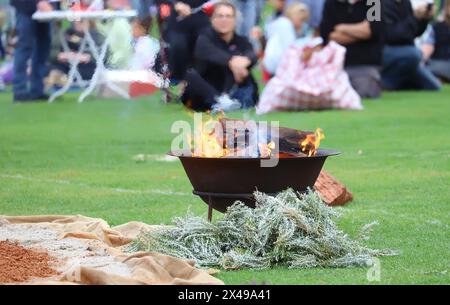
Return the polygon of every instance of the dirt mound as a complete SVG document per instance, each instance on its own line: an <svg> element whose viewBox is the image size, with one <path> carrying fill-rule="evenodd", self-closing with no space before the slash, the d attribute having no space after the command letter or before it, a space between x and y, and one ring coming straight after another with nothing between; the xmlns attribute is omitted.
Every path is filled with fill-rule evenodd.
<svg viewBox="0 0 450 305"><path fill-rule="evenodd" d="M21 246L16 242L4 241L0 241L0 283L4 284L7 283L23 283L35 278L46 278L54 276L59 273L49 266L57 260L53 259L47 252L39 252L35 250L27 249Z"/></svg>

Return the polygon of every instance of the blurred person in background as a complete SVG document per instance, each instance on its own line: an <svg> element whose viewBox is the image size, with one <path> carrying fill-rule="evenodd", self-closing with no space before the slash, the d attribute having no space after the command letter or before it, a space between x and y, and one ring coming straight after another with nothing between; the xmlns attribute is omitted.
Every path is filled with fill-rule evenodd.
<svg viewBox="0 0 450 305"><path fill-rule="evenodd" d="M260 25L261 19L251 31L250 36L251 41L254 45L255 52L257 52L260 57L262 57L262 53L266 46L268 34L271 26L278 18L282 17L286 6L286 0L270 0L266 3L272 8L272 13L264 18L264 24Z"/></svg>
<svg viewBox="0 0 450 305"><path fill-rule="evenodd" d="M309 12L309 17L307 23L302 28L301 36L319 36L319 28L321 23L325 0L269 0L268 2L273 10L273 14L265 19L265 25L264 34L270 37L270 28L274 21L281 17L288 6L295 3L299 3L304 4L307 8Z"/></svg>
<svg viewBox="0 0 450 305"><path fill-rule="evenodd" d="M277 35L283 35L279 30L280 23L277 22L279 18L284 16L284 13L288 5L297 3L305 6L309 12L309 16L306 22L303 23L300 31L296 34L297 38L302 38L314 36L318 36L320 23L322 19L322 14L325 0L269 0L268 3L271 6L273 13L265 19L264 30L257 26L251 31L251 38L254 40L258 40L262 50L267 49L267 43L272 34L278 32ZM263 70L263 80L268 81L273 73L272 74L265 70ZM287 31L288 34L292 31L284 29L283 32ZM284 21L280 24L286 23ZM271 29L275 27L275 30Z"/></svg>
<svg viewBox="0 0 450 305"><path fill-rule="evenodd" d="M196 111L218 110L230 111L254 106L258 99L258 90L257 85L251 73L251 69L257 62L257 57L248 39L235 33L237 13L236 8L229 2L220 2L215 5L214 13L211 18L212 28L199 37L195 51L196 66L186 74L186 88L181 100L187 107Z"/></svg>
<svg viewBox="0 0 450 305"><path fill-rule="evenodd" d="M362 98L377 98L381 96L382 90L380 71L382 63L383 49L383 27L381 21L368 21L367 16L370 7L362 0L349 1L333 0L327 0L324 9L322 22L320 28L321 35L325 43L332 40L346 47L345 69L349 76L352 86Z"/></svg>
<svg viewBox="0 0 450 305"><path fill-rule="evenodd" d="M267 1L265 0L256 0L257 4L257 5L256 9L257 13L256 25L258 25L263 21L265 9Z"/></svg>
<svg viewBox="0 0 450 305"><path fill-rule="evenodd" d="M274 75L277 69L284 52L299 38L303 27L309 17L309 9L305 4L296 2L289 5L282 16L273 21L270 27L267 39L267 44L265 49L263 62L264 68L270 75Z"/></svg>
<svg viewBox="0 0 450 305"><path fill-rule="evenodd" d="M204 0L182 0L178 2L169 2L170 10L166 19L166 27L163 34L165 42L168 42L168 64L170 73L170 77L172 85L177 85L179 81L184 79L187 69L193 65L193 55L196 41L200 34L211 27L208 15L202 11L192 14L192 10L208 2Z"/></svg>
<svg viewBox="0 0 450 305"><path fill-rule="evenodd" d="M253 28L257 25L260 6L259 0L231 0L238 12L237 19L236 33L242 36L249 36Z"/></svg>
<svg viewBox="0 0 450 305"><path fill-rule="evenodd" d="M4 45L3 29L6 22L6 12L4 11L2 6L0 6L0 63L5 59L6 55L6 49ZM5 89L5 85L3 79L3 78L0 74L0 92L4 91Z"/></svg>
<svg viewBox="0 0 450 305"><path fill-rule="evenodd" d="M6 55L6 48L4 42L6 40L3 34L4 32L4 28L6 27L7 19L7 0L5 4L4 2L6 1L0 1L0 64L5 59ZM4 81L2 75L0 75L0 92L4 91L5 90L5 86Z"/></svg>
<svg viewBox="0 0 450 305"><path fill-rule="evenodd" d="M51 11L52 7L47 1L35 0L11 0L11 4L16 10L16 33L18 38L15 49L14 58L14 75L13 84L14 102L23 102L47 100L48 96L44 92L44 78L46 74L46 66L50 52L51 39L49 23L41 23L37 22L32 19L32 14L38 9L42 11ZM28 78L28 61L31 60L31 74Z"/></svg>
<svg viewBox="0 0 450 305"><path fill-rule="evenodd" d="M285 0L269 0L268 3L272 8L273 12L271 15L266 18L265 23L265 29L266 35L271 25L275 21L279 18L282 17L287 5L287 1Z"/></svg>
<svg viewBox="0 0 450 305"><path fill-rule="evenodd" d="M56 54L54 51L50 61L50 71L48 75L45 79L45 86L47 90L64 86L67 80L67 76L72 66L71 62L79 59L79 63L77 69L83 80L91 80L96 68L96 63L95 59L91 53L85 50L82 54L78 54L84 37L84 27L89 27L89 31L97 46L101 45L102 39L101 34L96 30L95 26L85 21L74 21L67 30L64 31L64 40L69 50L67 51L62 48L59 41L54 41L58 45Z"/></svg>
<svg viewBox="0 0 450 305"><path fill-rule="evenodd" d="M160 46L159 41L149 36L149 32L151 27L152 22L152 18L149 16L145 18L135 18L132 23L133 39L133 57L131 58L130 69L133 70L151 70L155 65L156 59L158 54L160 50Z"/></svg>
<svg viewBox="0 0 450 305"><path fill-rule="evenodd" d="M427 66L435 76L446 82L450 82L450 1L447 1L440 17L440 20L429 27L425 36L422 46L422 50Z"/></svg>
<svg viewBox="0 0 450 305"><path fill-rule="evenodd" d="M4 29L6 25L7 21L7 4L0 2L0 60L2 60L5 58L6 54L6 50L4 42Z"/></svg>
<svg viewBox="0 0 450 305"><path fill-rule="evenodd" d="M304 31L304 35L308 33L308 31L312 32L315 36L319 36L319 28L322 21L323 12L324 10L325 0L288 0L287 3L289 4L297 2L305 4L308 8L310 13L310 17L308 20L307 25L308 23L308 28L305 27Z"/></svg>
<svg viewBox="0 0 450 305"><path fill-rule="evenodd" d="M5 84L9 84L12 82L13 70L12 56L13 52L14 35L15 15L14 8L9 4L9 0L0 0L0 91L5 91Z"/></svg>
<svg viewBox="0 0 450 305"><path fill-rule="evenodd" d="M134 9L138 12L138 16L140 19L144 19L149 17L151 16L150 11L150 7L154 4L154 0L130 0L130 3L133 9Z"/></svg>
<svg viewBox="0 0 450 305"><path fill-rule="evenodd" d="M433 4L422 3L413 10L410 0L386 0L382 1L383 7L382 14L382 18L384 25L384 39L385 43L383 54L382 82L385 90L440 90L441 86L439 81L423 64L423 54L415 45L415 39L424 33L429 23L434 18L435 8Z"/></svg>

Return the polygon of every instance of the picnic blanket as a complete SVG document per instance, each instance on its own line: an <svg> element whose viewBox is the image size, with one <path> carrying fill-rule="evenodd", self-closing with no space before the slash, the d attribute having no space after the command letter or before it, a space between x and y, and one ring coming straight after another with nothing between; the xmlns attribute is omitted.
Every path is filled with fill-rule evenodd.
<svg viewBox="0 0 450 305"><path fill-rule="evenodd" d="M305 110L336 109L350 109L359 110L363 108L360 96L352 87L348 76L344 69L344 65L346 49L335 42L331 41L324 48L319 51L314 52L309 60L302 60L305 51L310 48L307 44L303 46L292 46L285 52L281 61L277 69L276 75L270 80L263 92L257 110L259 115L275 111L283 111L287 110L296 111Z"/></svg>
<svg viewBox="0 0 450 305"><path fill-rule="evenodd" d="M115 264L121 264L130 271L128 276L106 271L105 266L98 267L86 266L82 262L74 266L73 264L66 268L63 260L62 273L57 277L50 280L34 281L32 284L162 284L201 285L212 285L223 284L223 282L215 278L206 271L195 268L195 262L175 258L157 253L124 253L122 246L129 244L140 232L158 229L159 226L152 226L137 222L132 222L111 228L105 220L80 216L50 216L0 216L0 230L5 238L5 232L17 232L19 226L35 231L26 244L30 244L35 248L49 249L49 254L59 246L57 240L53 241L48 237L49 233L42 234L42 243L38 231L45 228L56 232L59 240L66 240L70 239L78 244L81 242L86 244L86 249L90 252L85 256L94 255L101 249L103 254L112 256ZM61 244L66 248L63 253L68 253L69 244ZM61 256L55 258L64 260ZM72 259L81 259L81 257L76 257Z"/></svg>

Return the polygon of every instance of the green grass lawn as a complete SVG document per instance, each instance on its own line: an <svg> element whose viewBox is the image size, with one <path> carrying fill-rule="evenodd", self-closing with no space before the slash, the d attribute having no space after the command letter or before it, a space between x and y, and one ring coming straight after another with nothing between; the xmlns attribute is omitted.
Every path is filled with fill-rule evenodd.
<svg viewBox="0 0 450 305"><path fill-rule="evenodd" d="M154 224L169 223L174 216L184 215L189 210L206 217L206 205L191 194L192 188L179 162L168 163L152 159L144 163L137 163L131 159L138 154L162 155L169 150L172 138L170 127L175 120L191 118L180 105L161 105L158 97L133 101L91 100L80 105L73 94L53 104L11 104L11 94L0 94L0 214L17 215L50 214L79 214L106 219L112 226L134 220ZM354 192L355 201L342 209L343 216L339 221L340 226L352 236L362 225L376 220L380 223L367 243L370 247L399 249L403 252L400 256L381 259L381 284L440 283L450 284L450 87L446 87L441 93L386 93L381 100L364 102L366 108L364 112L330 111L307 113L276 113L257 119L278 120L282 126L311 130L321 126L327 135L322 147L340 150L343 155L327 160L326 169L341 180ZM368 284L366 267L346 269L273 270L222 272L217 276L228 284L262 283L277 284Z"/></svg>

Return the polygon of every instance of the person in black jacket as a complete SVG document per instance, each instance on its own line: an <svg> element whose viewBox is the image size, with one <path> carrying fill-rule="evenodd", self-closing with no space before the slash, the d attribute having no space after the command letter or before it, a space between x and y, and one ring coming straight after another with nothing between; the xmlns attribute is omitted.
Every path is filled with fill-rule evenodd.
<svg viewBox="0 0 450 305"><path fill-rule="evenodd" d="M234 110L240 107L246 108L253 107L258 99L258 89L255 81L251 74L251 70L257 61L257 57L249 40L245 37L236 34L236 8L228 2L220 2L215 5L214 13L211 19L212 25L211 29L199 37L195 50L195 69L189 70L186 76L187 87L182 98L183 103L188 107L196 111L217 110ZM232 103L236 100L240 103Z"/></svg>
<svg viewBox="0 0 450 305"><path fill-rule="evenodd" d="M350 78L352 85L361 97L366 98L378 98L382 92L380 71L382 63L383 45L382 34L383 32L382 21L369 21L367 17L370 6L366 5L366 1L358 0L351 2L339 0L327 0L324 8L322 21L320 27L320 32L324 42L332 40L346 47L347 50L345 62L345 68Z"/></svg>
<svg viewBox="0 0 450 305"><path fill-rule="evenodd" d="M441 86L440 83L428 69L422 64L423 56L421 51L416 47L414 42L415 38L422 35L425 31L434 14L434 8L430 9L426 4L421 5L413 10L410 0L384 0L382 17L384 22L385 27L384 34L385 44L383 56L382 82L385 89L390 90L416 89L429 90L439 90Z"/></svg>
<svg viewBox="0 0 450 305"><path fill-rule="evenodd" d="M15 7L16 11L16 24L17 42L14 53L14 73L13 84L14 102L20 102L44 100L48 99L44 92L44 78L46 74L46 64L50 53L51 41L50 27L48 23L42 23L32 20L32 15L37 9L44 10L52 10L52 6L47 1L39 0L11 0L11 5ZM31 74L28 78L27 69L28 71L28 62L31 58Z"/></svg>
<svg viewBox="0 0 450 305"><path fill-rule="evenodd" d="M426 37L423 43L422 48L427 65L434 75L447 82L450 82L450 1L448 1L445 6L442 13L442 20L439 21L430 26L427 32Z"/></svg>
<svg viewBox="0 0 450 305"><path fill-rule="evenodd" d="M201 6L208 1L204 0L163 0L161 1L155 1L159 4L167 4L171 9L170 13L165 23L165 29L163 32L163 37L168 46L168 63L172 84L176 84L183 79L188 68L192 65L192 61L196 40L201 33L210 26L209 17L202 11L193 14L192 10Z"/></svg>

